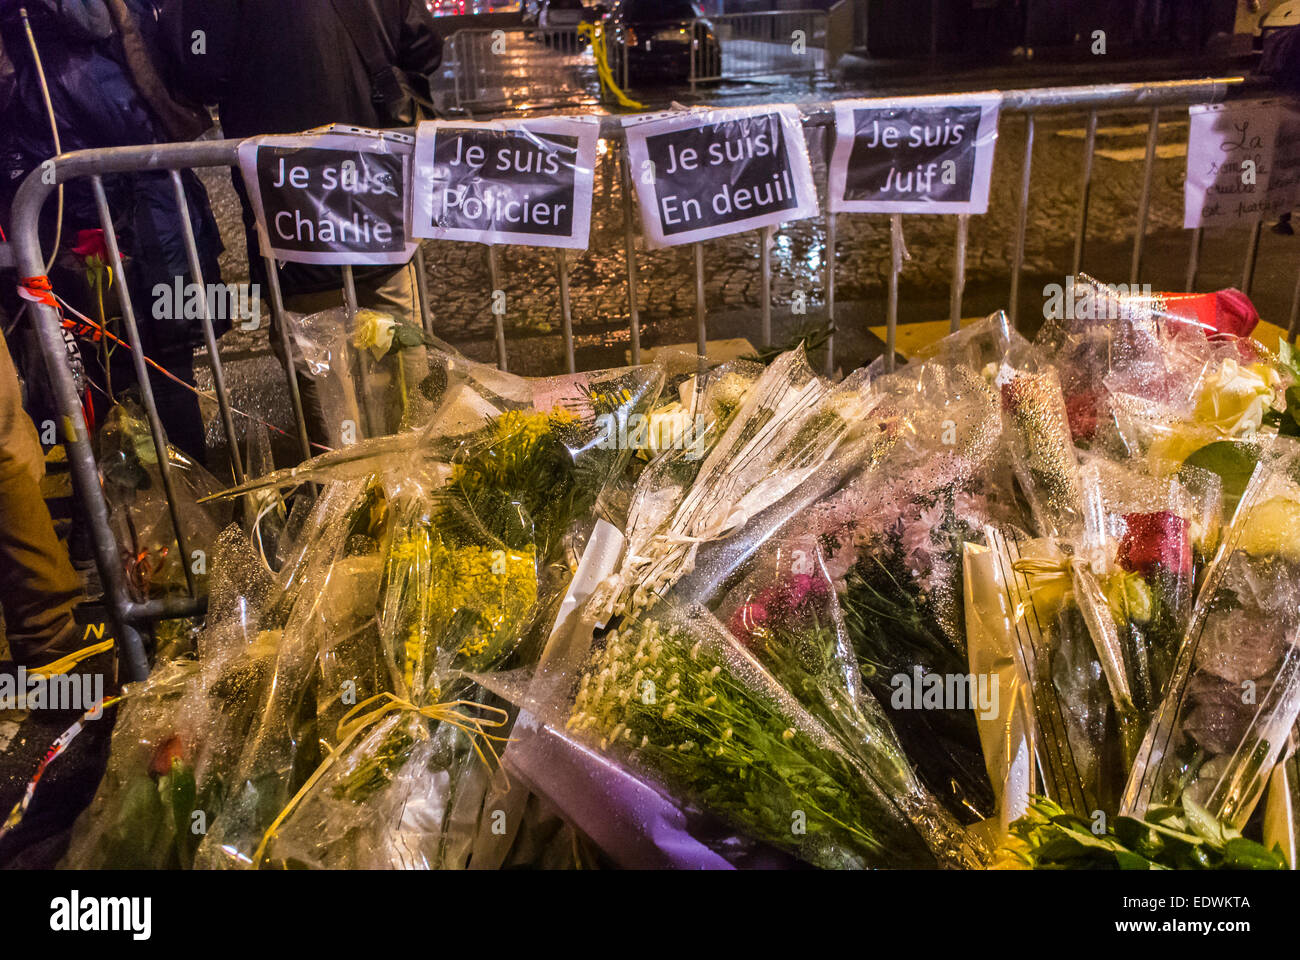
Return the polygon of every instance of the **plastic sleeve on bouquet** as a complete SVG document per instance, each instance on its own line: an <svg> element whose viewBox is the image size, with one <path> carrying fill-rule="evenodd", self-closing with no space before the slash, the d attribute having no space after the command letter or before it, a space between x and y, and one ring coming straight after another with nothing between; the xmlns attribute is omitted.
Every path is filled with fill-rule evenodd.
<svg viewBox="0 0 1300 960"><path fill-rule="evenodd" d="M1290 443L1287 453L1256 469L1199 595L1175 668L1171 686L1147 734L1125 790L1124 812L1139 816L1156 806L1177 806L1186 796L1228 825L1239 829L1251 815L1300 715L1300 534L1300 452Z"/></svg>

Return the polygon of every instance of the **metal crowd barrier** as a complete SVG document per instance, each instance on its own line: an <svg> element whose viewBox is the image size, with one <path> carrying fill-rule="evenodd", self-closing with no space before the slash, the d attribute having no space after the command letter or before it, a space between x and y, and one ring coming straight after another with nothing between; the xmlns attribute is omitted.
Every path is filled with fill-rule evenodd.
<svg viewBox="0 0 1300 960"><path fill-rule="evenodd" d="M442 107L470 111L549 108L596 103L604 96L589 47L575 29L516 27L461 29L452 34L445 43L441 82L434 93ZM666 20L636 27L643 34L634 45L645 63L654 56L653 43L681 44L683 38L691 38L682 78L694 89L698 84L768 77L823 77L847 47L847 35L834 42L830 23L845 23L852 12L843 0L832 11L806 10L724 15L683 20ZM636 89L639 77L629 58L627 29L610 26L605 32L607 53L613 77L624 90Z"/></svg>
<svg viewBox="0 0 1300 960"><path fill-rule="evenodd" d="M441 76L450 82L449 90L445 85L435 88L435 96L444 101L439 106L464 110L496 110L564 106L598 102L601 90L593 57L576 30L513 27L493 29L476 28L459 30L446 39Z"/></svg>
<svg viewBox="0 0 1300 960"><path fill-rule="evenodd" d="M1236 97L1252 88L1242 77L1202 80L1018 90L1000 93L1003 123L1017 122L1008 115L1019 114L1028 134L1018 169L1018 205L1009 294L1010 314L1016 318L1030 196L1030 178L1035 119L1042 112L1085 112L1086 122L1071 272L1079 272L1084 257L1093 153L1099 113L1142 108L1150 112L1143 185L1134 228L1130 281L1136 282L1141 272L1155 158L1156 126L1161 110ZM189 597L142 601L133 600L109 521L109 512L63 342L58 310L45 304L32 304L42 352L56 393L75 488L91 527L95 555L128 677L141 679L149 670L141 630L156 620L200 614L206 606L191 577ZM58 184L89 177L109 246L110 266L123 276L102 179L105 174L170 170L194 283L203 283L178 171L187 168L234 166L238 141L224 140L80 151L55 157L53 179L36 170L22 184L14 203L12 249L20 277L43 275L45 260L37 230L39 212ZM624 248L631 362L641 362L635 213L620 117L603 117L601 135L610 146L601 159L607 177L616 162L623 187ZM122 281L115 286L151 432L159 450L165 439L141 352L136 310ZM205 310L202 319L223 430L229 445L232 476L242 481L243 469L212 320ZM968 219L955 216L955 252L950 301L950 325L957 330L962 313ZM770 228L760 247L762 295L757 333L763 346L772 343ZM556 257L567 369L576 369L566 258ZM709 335L704 293L706 245L694 247L696 328L701 353ZM836 214L828 214L824 314L831 325L835 320ZM277 266L266 260L271 308L285 356L290 354ZM806 136L826 138L827 156L833 134L834 105L822 104L806 110ZM887 310L887 356L892 359L898 312L899 245L895 243ZM311 455L296 376L286 375L303 455ZM426 330L432 322L421 254L416 256L418 298ZM504 315L495 314L497 362L504 369L509 358ZM175 530L181 530L166 456L158 459ZM1248 292L1252 284L1259 230L1251 234L1241 286ZM1187 290L1195 287L1200 245L1199 230L1193 235L1187 271ZM356 298L350 267L343 267L340 275L347 306L355 314ZM1300 320L1300 279L1298 275L1289 321L1292 340ZM492 289L498 288L497 250L488 248ZM191 556L182 534L177 545L183 557ZM834 342L827 345L828 365L834 367ZM893 217L893 231L901 229L900 217Z"/></svg>
<svg viewBox="0 0 1300 960"><path fill-rule="evenodd" d="M779 76L823 76L832 65L828 42L828 13L817 10L807 11L801 10L719 15L694 21L686 27L696 35L692 49L690 82L693 87L700 82ZM710 25L716 38L717 51L702 41L702 35Z"/></svg>

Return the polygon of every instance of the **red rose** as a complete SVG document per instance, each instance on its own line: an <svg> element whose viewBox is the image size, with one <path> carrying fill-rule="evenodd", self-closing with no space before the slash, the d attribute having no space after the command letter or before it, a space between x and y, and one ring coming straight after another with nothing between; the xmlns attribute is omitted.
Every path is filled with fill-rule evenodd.
<svg viewBox="0 0 1300 960"><path fill-rule="evenodd" d="M1071 435L1074 440L1089 440L1094 436L1098 422L1098 397L1093 391L1084 391L1071 395L1066 401L1066 411Z"/></svg>
<svg viewBox="0 0 1300 960"><path fill-rule="evenodd" d="M1188 521L1169 511L1160 511L1152 513L1132 513L1124 516L1126 530L1118 550L1117 560L1123 569L1149 577L1157 563L1170 572L1182 575L1190 573L1192 566L1192 548Z"/></svg>
<svg viewBox="0 0 1300 960"><path fill-rule="evenodd" d="M161 777L171 772L173 760L183 760L183 743L179 735L173 734L164 739L155 749L149 764L150 773Z"/></svg>
<svg viewBox="0 0 1300 960"><path fill-rule="evenodd" d="M84 260L95 257L104 262L108 262L109 256L103 229L86 229L78 231L75 245L70 248L73 253L78 255Z"/></svg>

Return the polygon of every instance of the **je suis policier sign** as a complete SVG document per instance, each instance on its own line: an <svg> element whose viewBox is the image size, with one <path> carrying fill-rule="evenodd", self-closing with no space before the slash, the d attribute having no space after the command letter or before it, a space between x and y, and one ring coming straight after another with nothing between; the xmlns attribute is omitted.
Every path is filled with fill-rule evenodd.
<svg viewBox="0 0 1300 960"><path fill-rule="evenodd" d="M818 207L807 150L797 109L789 105L687 111L626 120L629 157L648 245L658 247L679 245L818 215Z"/></svg>
<svg viewBox="0 0 1300 960"><path fill-rule="evenodd" d="M416 252L406 224L411 138L404 134L335 126L298 135L257 137L243 142L239 148L239 164L253 205L263 254L284 262L320 264L403 264Z"/></svg>
<svg viewBox="0 0 1300 960"><path fill-rule="evenodd" d="M978 214L986 213L1000 101L997 93L953 96L841 101L836 103L836 141L829 172L830 207L835 212Z"/></svg>
<svg viewBox="0 0 1300 960"><path fill-rule="evenodd" d="M588 242L592 203L593 175L600 123L594 118L547 118L517 122L428 122L420 124L416 136L412 228L415 236L499 244L514 244L585 249Z"/></svg>

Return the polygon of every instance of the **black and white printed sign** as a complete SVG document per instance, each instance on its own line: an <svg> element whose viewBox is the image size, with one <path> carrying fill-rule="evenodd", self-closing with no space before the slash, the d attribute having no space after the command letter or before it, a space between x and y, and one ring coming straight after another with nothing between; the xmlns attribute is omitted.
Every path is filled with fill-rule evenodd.
<svg viewBox="0 0 1300 960"><path fill-rule="evenodd" d="M514 244L585 249L588 243L592 205L593 175L600 123L594 118L549 118L516 122L428 122L420 124L416 138L412 225L415 236L502 244Z"/></svg>
<svg viewBox="0 0 1300 960"><path fill-rule="evenodd" d="M1191 105L1185 188L1184 228L1217 227L1257 223L1290 210L1300 198L1300 105L1293 101L1270 100Z"/></svg>
<svg viewBox="0 0 1300 960"><path fill-rule="evenodd" d="M628 119L626 126L629 156L648 245L657 247L679 245L818 215L818 203L798 110L789 104L749 108L690 111Z"/></svg>
<svg viewBox="0 0 1300 960"><path fill-rule="evenodd" d="M982 214L987 211L991 170L996 139L1000 98L996 94L844 101L836 102L836 141L829 174L830 206L835 212Z"/></svg>
<svg viewBox="0 0 1300 960"><path fill-rule="evenodd" d="M407 193L412 136L392 132L333 127L322 132L252 138L239 145L240 168L254 209L263 254L285 262L321 264L399 264L407 262L415 252L406 227Z"/></svg>

